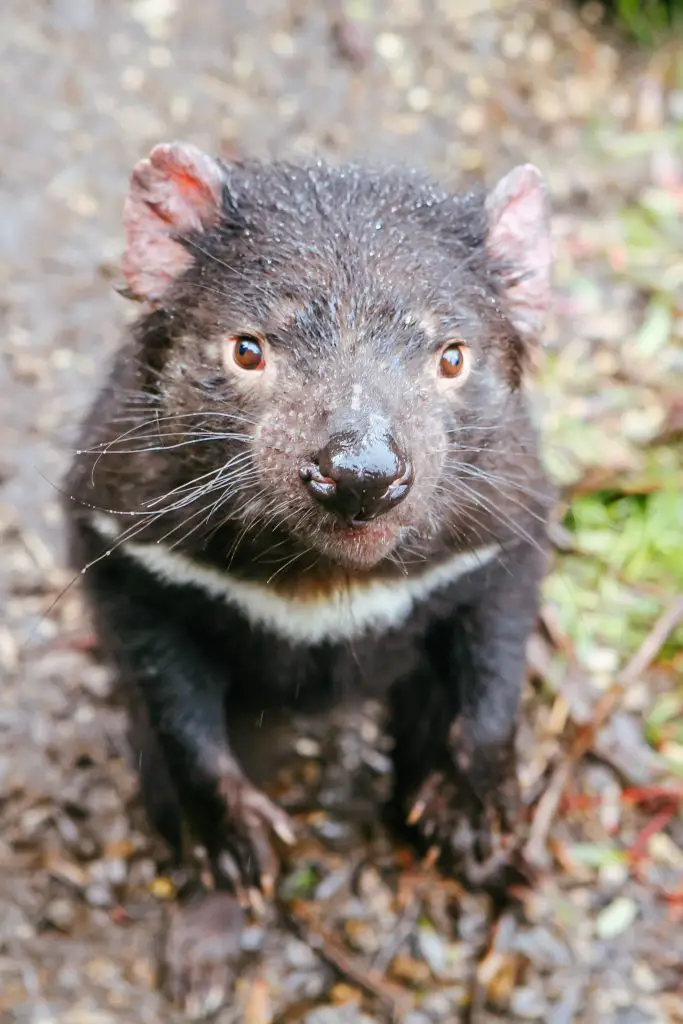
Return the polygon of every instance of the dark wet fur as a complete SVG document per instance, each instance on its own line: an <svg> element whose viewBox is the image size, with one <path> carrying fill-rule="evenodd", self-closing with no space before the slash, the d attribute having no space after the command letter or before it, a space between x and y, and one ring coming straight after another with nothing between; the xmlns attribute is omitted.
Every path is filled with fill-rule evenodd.
<svg viewBox="0 0 683 1024"><path fill-rule="evenodd" d="M137 756L150 817L180 858L181 814L215 862L228 850L245 885L259 884L259 823L244 831L224 798L231 708L268 722L269 709L324 706L354 692L387 694L397 781L389 818L402 825L422 787L437 772L443 795L411 830L422 849L436 837L444 852L444 865L478 884L503 885L508 875L499 865L479 871L491 853L490 822L497 815L507 830L515 828L517 796L512 746L527 641L536 613L551 495L542 471L522 383L528 351L506 317L501 271L487 259L482 195L451 196L418 175L399 172L244 164L227 167L223 219L216 229L183 240L195 260L156 311L141 316L90 416L67 484L74 565L90 565L83 578L103 644L135 694ZM320 538L319 525L293 468L325 440L331 396L347 395L355 381L364 388L364 403L398 425L416 467L416 486L394 513L406 528L399 546L370 573L402 579L457 551L499 539L510 547L497 561L425 600L401 627L344 644L293 645L247 622L240 614L191 587L168 586L142 572L114 543L110 554L86 521L91 507L115 510L131 537L173 545L198 560L295 592L347 581L358 572L338 566ZM245 399L214 355L222 338L250 327L261 330L285 360L275 397ZM425 361L448 337L471 339L480 369L453 401L434 392L424 374ZM434 337L419 325L424 316L432 321ZM219 888L234 883L215 869ZM232 459L231 477L216 472Z"/></svg>
<svg viewBox="0 0 683 1024"><path fill-rule="evenodd" d="M230 548L233 571L256 560L265 579L278 569L279 583L288 577L284 565L290 557L295 585L304 570L316 574L321 560L300 537L296 542L281 510L300 520L310 507L290 471L292 458L306 458L322 444L329 429L328 406L358 381L364 388L363 404L399 423L419 469L411 498L396 511L397 518L412 524L406 543L396 553L396 561L437 557L458 546L521 531L544 503L544 481L536 463L536 440L519 387L528 353L505 316L501 277L486 255L483 196L452 197L415 174L249 165L230 168L224 195L225 218L216 229L185 240L196 261L172 289L162 308L140 318L114 369L108 393L98 399L82 443L94 452L76 461L69 486L79 499L130 514L128 525L143 539L164 537L201 558L215 539L217 552ZM266 331L274 350L287 354L287 376L279 382L277 399L254 411L210 352L210 345L250 324ZM455 417L453 403L439 396L422 374L426 354L448 337L476 338L477 355L489 371L472 378ZM237 463L228 488L219 478L192 499L192 482L246 451L246 463ZM418 322L423 315L434 320L438 333L431 341ZM296 310L291 322L283 326L277 311L284 301ZM493 471L504 479L483 481L482 474ZM339 348L342 337L353 337L355 344ZM447 448L452 467L444 467L442 454ZM326 576L334 567L326 562L320 570ZM240 538L245 527L251 534L246 544Z"/></svg>

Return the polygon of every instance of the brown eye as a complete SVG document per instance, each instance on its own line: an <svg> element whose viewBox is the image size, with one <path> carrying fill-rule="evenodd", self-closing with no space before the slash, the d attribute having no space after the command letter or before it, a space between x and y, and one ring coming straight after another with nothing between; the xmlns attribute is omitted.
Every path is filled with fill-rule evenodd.
<svg viewBox="0 0 683 1024"><path fill-rule="evenodd" d="M240 335L232 339L233 349L233 358L235 363L243 370L263 370L265 367L265 361L263 349L263 343L257 339L249 335Z"/></svg>
<svg viewBox="0 0 683 1024"><path fill-rule="evenodd" d="M459 377L465 369L467 361L466 346L461 343L452 343L445 347L441 354L439 362L439 373L442 377L451 378Z"/></svg>

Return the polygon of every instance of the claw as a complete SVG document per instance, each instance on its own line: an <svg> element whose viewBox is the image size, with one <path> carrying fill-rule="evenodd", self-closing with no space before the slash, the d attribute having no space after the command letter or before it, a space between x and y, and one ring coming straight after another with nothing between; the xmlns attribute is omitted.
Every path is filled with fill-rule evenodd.
<svg viewBox="0 0 683 1024"><path fill-rule="evenodd" d="M431 866L439 860L446 871L454 871L476 887L499 887L502 879L512 867L516 845L516 837L511 829L503 826L502 810L491 802L483 804L469 784L456 770L455 774L435 772L425 780L407 815L407 824L417 828L421 849L427 851L423 858L423 864Z"/></svg>
<svg viewBox="0 0 683 1024"><path fill-rule="evenodd" d="M295 844L296 840L296 836L293 830L287 821L280 821L273 823L274 830L280 839L287 845L291 846Z"/></svg>
<svg viewBox="0 0 683 1024"><path fill-rule="evenodd" d="M263 895L259 889L254 887L250 888L247 895L250 907L257 916L262 917L265 913L266 906L263 896L265 895L268 899L272 898L274 886L271 878L267 876L262 878ZM267 881L270 885L265 885Z"/></svg>
<svg viewBox="0 0 683 1024"><path fill-rule="evenodd" d="M223 788L228 812L229 834L226 838L226 851L238 865L239 880L247 890L257 886L268 900L273 897L279 864L272 842L274 835L289 847L296 842L295 832L287 814L242 776L234 774L225 777Z"/></svg>
<svg viewBox="0 0 683 1024"><path fill-rule="evenodd" d="M407 824L412 826L418 823L422 817L427 807L427 802L423 799L419 799L413 806L407 818Z"/></svg>

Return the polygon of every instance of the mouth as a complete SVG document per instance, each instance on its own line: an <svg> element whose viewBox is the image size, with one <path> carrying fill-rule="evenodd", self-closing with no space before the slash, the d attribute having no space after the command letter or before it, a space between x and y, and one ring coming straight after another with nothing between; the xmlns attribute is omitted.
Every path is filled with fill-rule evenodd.
<svg viewBox="0 0 683 1024"><path fill-rule="evenodd" d="M355 521L351 523L332 523L325 530L325 554L339 564L358 569L370 569L393 551L396 546L402 531L398 525L379 519L372 521Z"/></svg>
<svg viewBox="0 0 683 1024"><path fill-rule="evenodd" d="M346 537L353 538L360 536L364 536L368 538L378 537L387 533L387 524L380 521L354 520L347 524L338 523L333 526L332 530L337 532Z"/></svg>

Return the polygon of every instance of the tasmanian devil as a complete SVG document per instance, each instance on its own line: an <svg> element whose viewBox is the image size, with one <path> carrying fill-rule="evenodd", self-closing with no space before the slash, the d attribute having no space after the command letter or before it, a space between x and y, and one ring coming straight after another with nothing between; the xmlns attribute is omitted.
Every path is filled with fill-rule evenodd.
<svg viewBox="0 0 683 1024"><path fill-rule="evenodd" d="M293 829L286 815L247 777L230 742L235 716L304 707L371 689L385 694L395 765L389 818L410 830L417 845L440 848L442 865L475 885L500 886L509 858L518 800L513 746L527 642L537 610L551 492L541 467L527 390L528 367L550 299L552 258L546 188L534 165L517 166L491 190L451 194L420 173L367 167L215 160L187 143L158 145L133 169L124 215L127 244L122 264L130 295L147 306L133 327L87 420L66 487L74 566L80 568L102 647L127 685L143 796L151 820L181 860L184 826L206 851L216 885L189 905L171 938L172 990L193 999L209 986L204 965L227 954L236 905L230 892L260 888L268 896L277 871L276 840L291 841Z"/></svg>

